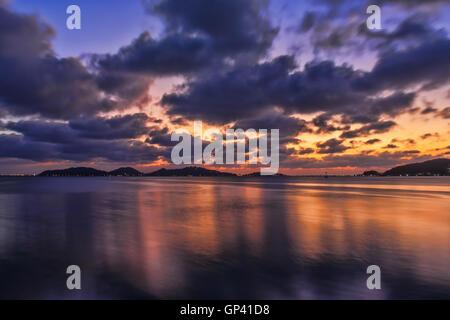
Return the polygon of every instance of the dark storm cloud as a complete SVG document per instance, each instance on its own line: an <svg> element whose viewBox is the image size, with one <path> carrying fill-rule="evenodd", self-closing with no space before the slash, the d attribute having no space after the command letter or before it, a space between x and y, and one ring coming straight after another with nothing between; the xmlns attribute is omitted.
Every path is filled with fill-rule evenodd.
<svg viewBox="0 0 450 320"><path fill-rule="evenodd" d="M352 105L363 104L366 99L366 95L352 90L350 84L360 74L348 66L335 66L333 62L327 61L307 64L302 72L295 72L296 66L293 56L281 56L271 61L250 67L237 67L230 71L222 74L212 72L201 79L191 81L184 92L165 94L161 102L168 107L169 114L179 114L191 119L202 119L222 123L235 120L243 117L247 118L275 106L281 107L288 112L309 113L326 110L341 110Z"/></svg>
<svg viewBox="0 0 450 320"><path fill-rule="evenodd" d="M303 71L296 71L296 65L293 56L281 56L271 61L250 67L237 67L226 73L211 72L200 79L193 80L184 86L182 91L164 95L161 101L162 105L167 106L169 114L176 114L184 116L190 119L200 119L220 123L224 123L241 118L247 118L276 106L281 108L288 113L310 113L322 111L326 111L330 114L349 114L346 118L347 123L359 122L364 123L376 122L381 115L395 116L412 106L415 97L414 93L397 92L385 97L370 97L363 90L353 88L353 84L358 82L368 76L363 72L356 70L347 65L337 66L331 61L313 62L306 64ZM319 118L316 125L320 126L323 121ZM325 128L322 123L323 130L333 130L333 127Z"/></svg>
<svg viewBox="0 0 450 320"><path fill-rule="evenodd" d="M92 73L76 58L58 58L52 49L51 41L55 34L53 28L40 20L37 16L24 15L15 13L4 6L0 6L0 69L2 73L0 80L0 101L7 112L13 115L39 115L50 118L59 119L67 119L83 115L89 116L122 107L131 98L140 97L146 86L128 79L120 79L121 87L119 88L117 77L114 83L97 78L96 74Z"/></svg>
<svg viewBox="0 0 450 320"><path fill-rule="evenodd" d="M25 136L25 139L29 141L34 141L56 143L70 143L73 139L75 135L74 131L69 127L68 127L67 123L48 121L27 121L24 120L16 122L8 122L0 126L0 129L5 129L19 133Z"/></svg>
<svg viewBox="0 0 450 320"><path fill-rule="evenodd" d="M318 128L315 132L319 134L325 133L324 134L342 130L349 130L350 126L349 125L341 126L337 126L333 124L330 124L332 116L333 115L325 113L315 117L312 121L313 125Z"/></svg>
<svg viewBox="0 0 450 320"><path fill-rule="evenodd" d="M374 116L387 115L394 117L406 109L410 108L415 99L416 95L415 93L408 93L398 92L386 97L373 100L373 102L370 108L369 113Z"/></svg>
<svg viewBox="0 0 450 320"><path fill-rule="evenodd" d="M412 15L404 19L393 31L389 32L382 30L375 32L369 31L365 24L361 24L359 27L358 34L365 37L370 42L368 43L375 42L374 48L384 51L391 49L395 49L394 45L402 44L404 47L406 43L408 46L419 45L423 42L428 41L441 39L446 37L446 32L441 29L435 29L432 25L430 16L426 14L413 13Z"/></svg>
<svg viewBox="0 0 450 320"><path fill-rule="evenodd" d="M111 161L137 163L156 160L160 158L167 159L171 156L169 148L155 146L160 139L166 137L168 129L147 125L155 123L153 119L142 113L135 114L105 118L96 117L79 119L66 122L39 120L34 120L0 123L0 128L16 132L21 134L2 134L0 140L0 147L2 151L2 157L13 157L38 161L57 160L89 161L99 159ZM132 139L147 135L153 138L154 142L148 141L144 142Z"/></svg>
<svg viewBox="0 0 450 320"><path fill-rule="evenodd" d="M110 118L97 117L84 119L84 118L69 121L69 126L76 131L80 137L95 139L130 139L137 138L148 133L150 129L147 124L151 119L144 113L138 113L122 116L117 116Z"/></svg>
<svg viewBox="0 0 450 320"><path fill-rule="evenodd" d="M416 85L420 85L425 89L433 89L444 85L449 82L450 66L450 40L446 39L441 39L430 42L427 42L417 47L405 50L387 53L378 60L371 72L366 73L365 75L354 81L354 88L368 92L375 92L386 89L404 89Z"/></svg>
<svg viewBox="0 0 450 320"><path fill-rule="evenodd" d="M151 146L144 142L133 140L129 141L125 140L79 140L69 144L56 145L55 148L60 159L64 159L76 161L85 161L99 159L103 159L116 162L135 163L139 163L155 161L161 157L167 160L170 156L170 150L158 148Z"/></svg>
<svg viewBox="0 0 450 320"><path fill-rule="evenodd" d="M278 82L281 90L285 89L283 81L288 77L289 72L295 68L294 57L284 56L269 62L250 67L237 67L230 71L223 74L211 72L200 79L194 80L187 85L187 92L166 94L162 98L161 104L169 107L169 114L179 114L191 119L202 119L222 123L232 121L241 118L248 118L254 115L270 107L275 103L271 88Z"/></svg>
<svg viewBox="0 0 450 320"><path fill-rule="evenodd" d="M44 58L32 60L23 60L17 57L7 57L0 52L0 68L7 76L0 77L0 98L8 112L14 115L28 115L37 114L51 118L57 118L61 119L73 117L80 115L91 115L99 112L111 110L117 106L112 100L101 98L95 79L78 60L70 58L66 59L60 59L50 56Z"/></svg>
<svg viewBox="0 0 450 320"><path fill-rule="evenodd" d="M299 31L303 32L307 32L308 31L313 27L316 21L317 17L316 13L312 12L306 12L303 17L300 27Z"/></svg>
<svg viewBox="0 0 450 320"><path fill-rule="evenodd" d="M148 102L148 91L153 81L153 80L147 77L126 72L116 71L112 71L106 72L98 72L96 81L99 89L109 94L120 98L127 102L134 102L139 105Z"/></svg>
<svg viewBox="0 0 450 320"><path fill-rule="evenodd" d="M305 132L311 132L307 125L306 121L286 115L278 111L271 110L255 117L250 119L246 119L237 121L234 126L235 129L242 129L246 130L252 128L256 130L263 129L279 129L280 144L292 142L297 142L296 138L300 133Z"/></svg>
<svg viewBox="0 0 450 320"><path fill-rule="evenodd" d="M69 123L62 122L39 120L25 120L0 124L0 128L11 130L24 135L27 140L55 143L69 143L76 139L84 138L108 140L121 139L133 139L148 134L152 129L146 124L153 120L144 113L138 113L121 116L117 116L110 118L95 117L91 118L81 118L67 122Z"/></svg>
<svg viewBox="0 0 450 320"><path fill-rule="evenodd" d="M328 154L341 153L350 148L350 147L343 145L344 141L345 140L338 140L333 138L321 143L315 143L318 148L317 153L322 154Z"/></svg>
<svg viewBox="0 0 450 320"><path fill-rule="evenodd" d="M96 66L103 72L102 76L109 79L109 72L119 71L124 72L128 71L136 73L147 74L154 76L161 75L167 75L182 74L197 71L206 67L218 61L218 57L214 53L209 40L197 37L178 35L172 35L159 40L153 39L148 32L144 32L128 46L121 48L117 54L112 55L96 56L93 61Z"/></svg>
<svg viewBox="0 0 450 320"><path fill-rule="evenodd" d="M1 157L9 158L18 158L31 160L36 161L44 161L58 157L58 153L54 150L54 146L50 144L41 142L37 142L24 139L23 136L15 134L0 134L0 147L2 151Z"/></svg>
<svg viewBox="0 0 450 320"><path fill-rule="evenodd" d="M156 147L146 142L128 139L128 137L141 134L128 130L127 126L122 126L126 121L117 117L108 120L94 119L92 121L104 123L100 124L106 132L100 133L95 125L93 132L91 125L83 126L76 129L72 128L66 123L43 121L21 121L13 123L2 124L2 128L15 131L22 134L0 134L0 144L3 157L13 157L37 161L58 160L89 161L99 159L103 159L111 161L137 163L156 160L160 158L166 159L170 158L170 150L166 148ZM154 138L163 131L154 129L150 133ZM137 120L128 119L130 124ZM145 133L149 131L147 127Z"/></svg>
<svg viewBox="0 0 450 320"><path fill-rule="evenodd" d="M394 117L410 109L412 106L416 96L416 93L409 93L397 92L392 95L380 98L367 99L364 103L366 107L362 108L360 105L347 109L342 118L342 124L360 123L367 124L379 121L380 116L385 115L392 117ZM344 128L342 129L346 130L349 128Z"/></svg>
<svg viewBox="0 0 450 320"><path fill-rule="evenodd" d="M348 46L356 45L356 42L353 40L356 34L358 24L352 23L347 24L338 28L327 27L328 32L322 32L322 30L318 31L312 36L312 40L316 53L322 50L327 50L339 49Z"/></svg>
<svg viewBox="0 0 450 320"><path fill-rule="evenodd" d="M379 121L377 122L362 126L361 128L353 130L343 132L340 137L343 138L351 138L368 136L368 135L376 133L383 133L388 131L396 125L396 123L392 121Z"/></svg>
<svg viewBox="0 0 450 320"><path fill-rule="evenodd" d="M190 73L200 71L212 66L218 67L227 58L237 61L254 62L260 57L265 55L277 33L277 29L272 27L269 20L263 14L267 6L267 1L263 0L209 0L207 6L203 0L162 0L148 4L149 11L163 18L166 24L165 33L161 39L155 39L147 32L143 33L129 45L121 48L117 54L93 55L93 64L102 71L103 77L108 78L111 71L133 72L155 76L173 75Z"/></svg>
<svg viewBox="0 0 450 320"><path fill-rule="evenodd" d="M171 133L170 133L168 128L162 128L160 129L155 129L151 131L146 139L147 144L148 143L153 144L161 146L166 147L174 146L177 142L171 141Z"/></svg>
<svg viewBox="0 0 450 320"><path fill-rule="evenodd" d="M169 34L174 33L190 34L197 33L208 36L212 41L212 45L216 53L220 54L222 53L234 55L238 54L251 55L256 54L256 57L266 53L266 50L269 49L278 30L271 26L269 19L265 15L269 0L209 0L206 6L204 0L160 0L149 6L149 11L162 17L167 24L167 30Z"/></svg>
<svg viewBox="0 0 450 320"><path fill-rule="evenodd" d="M366 25L366 10L368 6L379 3L371 1L322 1L327 6L318 8L314 15L314 24L307 24L309 33L307 37L303 37L314 50L314 54L322 56L341 56L358 55L368 52L380 55L390 51L396 51L400 48L407 48L419 45L425 41L435 40L439 38L446 38L445 30L437 30L433 26L438 10L428 10L434 6L417 7L417 10L408 10L409 14L391 31L387 31L385 27L381 30L369 30ZM304 32L301 25L297 29L300 34ZM402 8L403 13L408 13ZM314 0L312 4L318 4Z"/></svg>

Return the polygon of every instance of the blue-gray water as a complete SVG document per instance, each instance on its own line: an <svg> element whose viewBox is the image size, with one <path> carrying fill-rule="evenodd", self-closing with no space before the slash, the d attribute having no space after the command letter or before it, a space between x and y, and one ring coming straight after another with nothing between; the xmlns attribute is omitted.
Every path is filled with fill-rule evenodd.
<svg viewBox="0 0 450 320"><path fill-rule="evenodd" d="M0 178L0 298L55 298L59 299L96 298L176 298L325 299L345 299L450 298L450 181L449 177L322 178L117 178ZM66 267L73 264L80 265L82 272L82 290L69 292L66 287ZM381 290L368 290L366 286L366 268L373 264L381 266Z"/></svg>

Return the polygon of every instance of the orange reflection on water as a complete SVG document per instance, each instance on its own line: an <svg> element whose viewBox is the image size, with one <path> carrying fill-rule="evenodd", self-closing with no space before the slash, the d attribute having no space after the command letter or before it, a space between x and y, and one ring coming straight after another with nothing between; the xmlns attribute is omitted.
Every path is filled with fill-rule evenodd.
<svg viewBox="0 0 450 320"><path fill-rule="evenodd" d="M288 210L290 234L299 255L306 253L308 258L317 259L325 255L330 255L343 260L359 260L367 264L377 264L387 269L412 271L429 281L447 284L450 280L450 219L448 214L450 210L450 196L441 194L413 194L404 192L400 193L390 190L375 193L365 190L355 190L351 193L332 190L308 190L301 189L290 195L291 205ZM435 187L430 190L449 190L444 187ZM415 190L426 191L423 187L416 186ZM379 186L371 189L383 189Z"/></svg>

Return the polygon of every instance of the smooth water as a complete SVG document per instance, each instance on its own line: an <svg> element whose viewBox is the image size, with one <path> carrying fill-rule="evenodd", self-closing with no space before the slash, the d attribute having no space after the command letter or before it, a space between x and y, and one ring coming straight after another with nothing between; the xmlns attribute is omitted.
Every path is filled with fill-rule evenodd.
<svg viewBox="0 0 450 320"><path fill-rule="evenodd" d="M197 298L260 299L345 299L450 298L450 177L441 177L277 178L143 178L0 178L0 298L54 298L58 299L133 298L193 299ZM66 267L73 264L81 266L82 289L70 291L66 288ZM366 268L373 263L381 268L381 290L368 290Z"/></svg>

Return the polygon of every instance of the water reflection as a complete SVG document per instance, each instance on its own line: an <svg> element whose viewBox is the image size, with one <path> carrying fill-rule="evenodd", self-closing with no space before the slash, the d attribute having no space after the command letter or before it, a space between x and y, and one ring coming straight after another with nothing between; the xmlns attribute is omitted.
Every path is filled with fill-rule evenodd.
<svg viewBox="0 0 450 320"><path fill-rule="evenodd" d="M423 178L393 178L389 181L365 178L324 180L300 178L243 179L229 178L129 178L6 178L0 181L0 298L237 298L279 298L298 299L331 298L450 298L450 261L448 253L450 237L450 191L448 178ZM76 264L82 268L82 291L68 291L65 286L66 266ZM369 291L366 287L366 267L371 264L381 265L382 273L382 291Z"/></svg>

